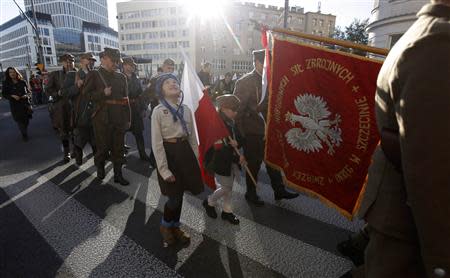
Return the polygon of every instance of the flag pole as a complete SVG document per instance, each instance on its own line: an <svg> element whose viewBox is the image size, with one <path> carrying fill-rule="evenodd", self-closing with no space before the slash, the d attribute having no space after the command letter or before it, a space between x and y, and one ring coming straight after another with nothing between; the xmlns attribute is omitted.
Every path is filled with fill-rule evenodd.
<svg viewBox="0 0 450 278"><path fill-rule="evenodd" d="M245 169L247 173L251 179L255 187L257 187L257 183L255 178L248 167L248 165L246 164L244 165L242 165ZM233 148L236 153L236 154L240 156L241 154L237 148L238 147L233 146ZM230 135L228 138L229 140L233 140L233 137L232 139Z"/></svg>
<svg viewBox="0 0 450 278"><path fill-rule="evenodd" d="M321 42L330 44L334 45L338 45L343 47L361 50L367 52L380 55L385 56L389 53L388 49L374 47L355 43L354 42L339 40L327 37L313 35L295 31L279 28L274 28L270 30L277 33L284 34L301 38L309 40Z"/></svg>

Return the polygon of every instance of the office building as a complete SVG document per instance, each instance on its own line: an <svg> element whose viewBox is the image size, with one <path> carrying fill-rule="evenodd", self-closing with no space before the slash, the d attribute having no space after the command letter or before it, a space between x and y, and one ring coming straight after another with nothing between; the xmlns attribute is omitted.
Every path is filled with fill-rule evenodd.
<svg viewBox="0 0 450 278"><path fill-rule="evenodd" d="M37 61L38 51L35 39L35 33L32 27L25 17L20 15L6 22L0 26L0 60L4 69L11 66L23 70L27 68L34 68L34 65ZM51 16L47 14L36 13L37 20L44 53L45 64L49 66L56 66L58 62L55 49L54 33L54 29ZM32 18L31 12L27 12L27 16Z"/></svg>
<svg viewBox="0 0 450 278"><path fill-rule="evenodd" d="M367 30L369 34L369 44L373 46L390 49L410 27L417 18L416 15L423 5L424 5L430 2L427 0L421 0L389 1L384 1L376 0L374 3L374 7Z"/></svg>

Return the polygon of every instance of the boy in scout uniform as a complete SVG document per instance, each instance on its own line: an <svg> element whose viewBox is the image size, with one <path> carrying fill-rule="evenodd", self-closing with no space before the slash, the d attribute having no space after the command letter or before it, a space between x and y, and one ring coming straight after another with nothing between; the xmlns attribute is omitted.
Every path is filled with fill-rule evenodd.
<svg viewBox="0 0 450 278"><path fill-rule="evenodd" d="M60 58L63 68L60 70L52 72L49 75L47 89L47 94L53 99L51 115L52 124L62 142L64 153L63 161L67 163L71 160L70 149L70 141L72 134L72 118L73 114L72 99L75 91L75 76L76 72L74 69L74 56L70 54L63 54Z"/></svg>
<svg viewBox="0 0 450 278"><path fill-rule="evenodd" d="M81 67L77 73L75 82L76 86L76 95L74 99L74 152L77 165L82 165L83 149L86 144L90 143L94 154L95 152L95 140L92 122L93 103L91 102L90 95L86 94L84 90L84 83L88 73L93 70L96 60L92 53L83 53L80 58L80 65Z"/></svg>
<svg viewBox="0 0 450 278"><path fill-rule="evenodd" d="M137 65L131 57L123 58L123 73L127 76L128 89L128 93L130 102L131 114L131 123L130 130L135 138L139 154L141 160L150 162L150 157L146 154L145 149L145 145L143 133L144 127L143 116L146 109L143 92L140 82L135 73Z"/></svg>
<svg viewBox="0 0 450 278"><path fill-rule="evenodd" d="M255 67L253 71L245 75L236 82L234 93L240 100L240 105L236 119L236 123L240 132L244 138L244 145L243 143L244 154L247 160L249 169L256 179L264 158L265 130L265 119L268 109L268 95L261 103L262 93L262 75L265 56L265 50L253 51L254 65ZM275 200L296 198L299 195L286 191L284 186L281 174L280 172L266 165L267 172L270 178L274 194ZM264 201L260 200L256 192L256 188L248 174L246 178L247 191L245 196L246 200L258 206L264 205Z"/></svg>
<svg viewBox="0 0 450 278"><path fill-rule="evenodd" d="M125 186L130 184L122 175L122 166L125 162L124 153L124 136L126 131L130 126L130 108L129 104L127 80L124 74L117 72L117 65L122 62L119 50L106 47L100 55L101 61L101 67L97 70L91 71L87 76L84 89L90 96L94 104L93 122L96 145L97 149L94 158L95 164L97 167L97 177L102 180L105 176L105 162L110 151L111 158L114 168L114 182Z"/></svg>
<svg viewBox="0 0 450 278"><path fill-rule="evenodd" d="M450 277L450 123L448 119L450 99L450 0L440 0L424 6L418 14L418 19L395 45L388 55L378 76L376 98L376 112L378 129L381 135L381 143L374 153L367 186L359 214L367 220L369 227L369 243L366 250L365 267L365 277L375 278L396 277Z"/></svg>

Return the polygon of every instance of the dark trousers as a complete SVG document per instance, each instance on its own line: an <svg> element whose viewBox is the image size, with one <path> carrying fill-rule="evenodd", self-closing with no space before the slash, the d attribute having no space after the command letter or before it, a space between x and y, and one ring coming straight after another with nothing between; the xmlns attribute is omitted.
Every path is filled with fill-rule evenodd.
<svg viewBox="0 0 450 278"><path fill-rule="evenodd" d="M17 122L17 124L22 135L25 136L27 135L28 122L29 124L28 119L27 121L21 122Z"/></svg>
<svg viewBox="0 0 450 278"><path fill-rule="evenodd" d="M132 131L132 133L135 138L137 147L139 154L141 157L146 156L145 149L145 143L143 133L142 131Z"/></svg>
<svg viewBox="0 0 450 278"><path fill-rule="evenodd" d="M173 195L169 196L168 198L169 198L164 207L164 212L162 221L162 225L168 227L178 227L180 224L180 219L183 201L183 192Z"/></svg>
<svg viewBox="0 0 450 278"><path fill-rule="evenodd" d="M108 124L106 124L100 121L93 121L94 128L96 151L94 158L95 164L99 166L104 164L110 152L111 152L111 161L116 165L121 165L125 163L124 154L124 138L125 132L124 130Z"/></svg>
<svg viewBox="0 0 450 278"><path fill-rule="evenodd" d="M246 137L245 143L243 147L244 151L244 155L247 161L249 170L258 182L258 174L260 170L264 157L264 150L265 142L263 136L258 136L252 135ZM270 179L272 188L274 192L278 192L284 189L284 187L281 172L266 165L267 173ZM246 174L247 195L252 196L256 196L256 188L253 182L248 174Z"/></svg>
<svg viewBox="0 0 450 278"><path fill-rule="evenodd" d="M82 151L83 149L86 145L88 142L91 146L94 154L96 149L95 144L95 140L94 131L92 126L88 126L86 127L76 127L74 130L74 137L73 135L74 140L74 144L76 151Z"/></svg>

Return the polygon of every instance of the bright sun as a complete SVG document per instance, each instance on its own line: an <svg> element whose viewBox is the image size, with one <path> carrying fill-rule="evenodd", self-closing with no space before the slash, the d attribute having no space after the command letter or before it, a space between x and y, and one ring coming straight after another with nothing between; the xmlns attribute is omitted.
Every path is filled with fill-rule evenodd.
<svg viewBox="0 0 450 278"><path fill-rule="evenodd" d="M193 18L197 18L202 20L206 20L220 18L224 4L228 0L178 0L186 9L188 11L189 17Z"/></svg>

